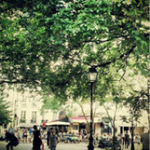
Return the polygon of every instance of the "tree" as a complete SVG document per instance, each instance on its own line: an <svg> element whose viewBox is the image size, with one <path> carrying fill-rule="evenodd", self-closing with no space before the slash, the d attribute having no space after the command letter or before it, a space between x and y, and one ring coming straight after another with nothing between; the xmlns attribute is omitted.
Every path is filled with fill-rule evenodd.
<svg viewBox="0 0 150 150"><path fill-rule="evenodd" d="M9 107L8 108L8 103L4 102L3 98L1 96L0 99L0 125L9 123L10 121L11 123L11 117L10 119L11 113L8 109Z"/></svg>
<svg viewBox="0 0 150 150"><path fill-rule="evenodd" d="M8 83L9 84L14 84L21 83L29 86L33 88L39 86L49 94L53 94L61 100L66 101L68 100L68 96L76 97L84 95L89 96L89 92L86 89L88 81L85 73L89 66L95 66L99 73L98 83L103 87L107 87L112 78L112 73L116 80L121 80L125 73L127 68L128 67L132 68L133 66L147 76L145 69L148 63L147 59L148 55L148 40L149 34L148 28L143 21L148 21L148 2L145 0L121 1L115 0L111 1L107 0L85 0L73 1L67 0L61 1L57 0L53 1L30 1L7 1L3 0L1 3L1 14L2 29L0 50L1 52L0 61L1 79L0 84ZM84 88L80 93L79 87Z"/></svg>
<svg viewBox="0 0 150 150"><path fill-rule="evenodd" d="M123 121L126 122L131 122L131 128L132 126L131 131L131 137L132 135L131 142L131 146L133 150L134 148L134 129L135 127L137 122L140 122L137 120L141 117L141 113L144 108L143 107L145 104L142 102L141 101L138 96L133 95L129 97L128 97L126 101L125 100L126 105L128 105L130 109L129 108L130 116L128 119L126 116L122 116Z"/></svg>

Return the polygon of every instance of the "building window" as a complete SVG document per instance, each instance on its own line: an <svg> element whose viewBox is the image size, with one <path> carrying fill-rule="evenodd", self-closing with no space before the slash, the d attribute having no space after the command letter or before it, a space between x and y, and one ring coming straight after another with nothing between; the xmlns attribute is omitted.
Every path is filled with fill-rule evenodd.
<svg viewBox="0 0 150 150"><path fill-rule="evenodd" d="M32 101L32 107L36 107L36 104L37 102L35 98L33 98Z"/></svg>
<svg viewBox="0 0 150 150"><path fill-rule="evenodd" d="M23 96L23 98L21 102L22 106L26 106L27 98L26 96Z"/></svg>
<svg viewBox="0 0 150 150"><path fill-rule="evenodd" d="M32 114L32 118L31 123L36 123L37 112L35 111L33 111Z"/></svg>
<svg viewBox="0 0 150 150"><path fill-rule="evenodd" d="M25 123L26 121L26 111L21 111L21 116L20 123Z"/></svg>

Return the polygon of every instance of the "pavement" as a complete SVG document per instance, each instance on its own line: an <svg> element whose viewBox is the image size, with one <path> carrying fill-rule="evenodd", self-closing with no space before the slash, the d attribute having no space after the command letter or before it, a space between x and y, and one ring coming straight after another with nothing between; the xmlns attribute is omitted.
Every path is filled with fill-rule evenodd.
<svg viewBox="0 0 150 150"><path fill-rule="evenodd" d="M85 143L59 143L57 146L56 150L88 150L87 146L89 145ZM20 144L16 147L14 147L14 150L32 150L32 144L30 143L25 144L27 143L18 143ZM8 144L4 141L0 141L0 150L6 150L6 144ZM135 150L141 150L141 143L140 145L136 144L135 145ZM49 150L46 144L46 142L44 142L45 148L44 150ZM94 148L94 150L106 150L104 149L98 148ZM131 150L130 146L128 149L122 149L125 150Z"/></svg>
<svg viewBox="0 0 150 150"><path fill-rule="evenodd" d="M87 145L89 144L83 143L59 143L57 146L56 150L87 150ZM30 143L25 144L27 143L18 143L20 144L16 147L14 147L14 150L31 150L32 148L32 144ZM7 143L4 141L0 141L0 150L6 150L6 148L5 148ZM45 142L44 143L44 150L49 150ZM101 150L103 149L97 148L93 149L96 150Z"/></svg>

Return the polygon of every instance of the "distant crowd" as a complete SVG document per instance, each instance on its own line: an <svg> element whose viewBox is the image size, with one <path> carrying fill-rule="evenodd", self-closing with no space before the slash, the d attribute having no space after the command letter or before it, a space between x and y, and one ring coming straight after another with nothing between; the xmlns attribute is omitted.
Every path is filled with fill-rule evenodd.
<svg viewBox="0 0 150 150"><path fill-rule="evenodd" d="M45 131L42 127L38 130L37 126L33 126L33 128L25 129L27 128L19 128L16 130L12 130L14 129L10 127L6 132L6 136L7 138L9 134L13 134L17 139L19 144L20 143L33 143L33 150L35 145L40 148L39 149L39 150L43 149L40 147L43 146L44 148L44 144L43 140L46 140L47 142L47 146L49 147L53 145L54 148L51 150L55 149L54 150L56 149L56 146L60 141L63 142L67 143L72 142L89 142L90 133L87 133L86 129L82 129L79 133L69 132L59 132L57 128L49 128L46 130ZM121 144L123 148L128 148L131 142L131 134L130 136L126 130L126 133L124 134L119 134L115 137L117 141ZM96 141L100 141L101 139L109 141L112 141L113 137L112 134L102 133L104 134L94 134L93 132L93 139ZM142 140L144 146L144 143L148 142L147 141L148 136L143 134L145 136L141 136L138 134L134 134L134 143L140 144ZM7 145L7 150L9 150L9 145L13 145L14 144L10 143L8 144Z"/></svg>
<svg viewBox="0 0 150 150"><path fill-rule="evenodd" d="M10 133L14 133L17 138L18 138L19 142L26 143L31 143L33 139L32 140L33 128L25 129L27 128L18 128L17 130L13 130L13 128L9 128L8 132ZM86 129L82 129L79 133L69 132L59 132L57 128L55 128L56 133L59 137L64 139L65 138L67 139L63 141L67 143L71 141L70 140L68 137L74 136L78 137L78 138L80 142L84 142L86 140L84 139L89 139L90 134L88 133L87 133ZM111 141L112 139L112 134L103 133L102 135L97 133L95 135L93 132L93 138L98 141L103 138L104 139L109 140L107 141ZM120 141L120 143L124 145L125 143L125 139L129 139L130 142L131 140L131 135L130 135L127 133L123 134L119 134L116 136L118 141ZM46 139L45 140L48 138L50 130L50 128L46 130L43 130L41 127L40 131L42 139ZM134 142L140 144L141 140L141 138L139 134L134 134Z"/></svg>

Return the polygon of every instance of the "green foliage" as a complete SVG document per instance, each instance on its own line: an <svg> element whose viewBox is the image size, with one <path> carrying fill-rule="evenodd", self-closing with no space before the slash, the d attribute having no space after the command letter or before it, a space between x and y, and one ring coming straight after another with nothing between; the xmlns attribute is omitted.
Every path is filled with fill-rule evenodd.
<svg viewBox="0 0 150 150"><path fill-rule="evenodd" d="M142 113L144 110L148 112L146 113L149 113L149 93L147 93L147 91L148 87L143 87L145 88L140 87L143 89L137 91L137 90L134 89L134 87L130 86L131 87L130 90L130 94L129 92L127 97L122 98L123 104L125 107L126 105L128 109L129 108L130 117L122 116L121 120L122 119L125 122L132 122L134 126L135 124L135 122L139 122L139 118L141 117Z"/></svg>
<svg viewBox="0 0 150 150"><path fill-rule="evenodd" d="M8 108L8 103L4 102L3 98L1 96L0 98L0 125L4 124L2 123L7 123L11 122L11 117L10 119L11 112L8 110L9 106Z"/></svg>
<svg viewBox="0 0 150 150"><path fill-rule="evenodd" d="M95 99L101 101L101 105L107 100L106 95L114 95L109 99L119 103L121 99L117 92L120 88L118 84L114 84L113 80L121 80L120 72L126 72L126 69L135 70L134 75L136 76L139 71L147 78L148 76L148 52L149 28L145 23L149 21L149 6L148 1L144 0L133 1L107 0L80 0L76 1L68 0L60 1L62 0L44 0L40 1L34 0L21 0L9 1L3 0L0 4L0 10L1 14L0 19L0 28L1 32L0 37L0 50L1 54L0 59L0 65L1 75L0 84L8 83L9 84L24 84L23 88L26 86L34 89L40 86L47 95L52 94L55 98L45 100L44 102L53 104L55 100L59 102L57 105L66 101L70 98L74 99L76 101L81 98L87 100L90 95L89 91L90 87L86 74L88 67L94 64L98 71L99 76L97 83L96 95Z"/></svg>

